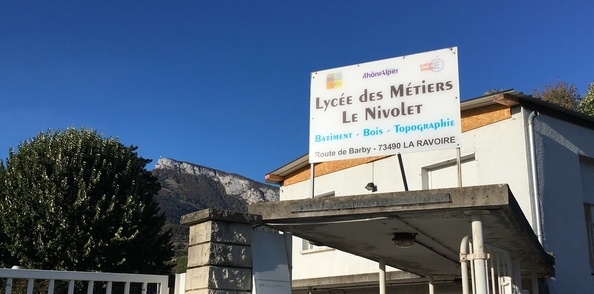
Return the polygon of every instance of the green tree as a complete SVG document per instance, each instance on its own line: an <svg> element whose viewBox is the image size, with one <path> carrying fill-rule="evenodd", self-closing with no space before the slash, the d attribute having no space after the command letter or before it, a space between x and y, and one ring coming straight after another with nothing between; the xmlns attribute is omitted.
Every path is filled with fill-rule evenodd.
<svg viewBox="0 0 594 294"><path fill-rule="evenodd" d="M578 93L577 89L573 84L569 84L563 81L558 81L554 84L546 85L543 91L536 89L533 92L533 96L541 99L545 101L553 103L565 108L573 110L576 110L581 98L580 94Z"/></svg>
<svg viewBox="0 0 594 294"><path fill-rule="evenodd" d="M158 181L145 167L150 161L137 155L135 146L126 147L114 138L105 138L94 130L69 128L65 130L41 132L34 138L19 144L16 152L11 148L5 163L0 160L0 225L3 233L0 237L0 248L4 247L10 256L2 260L17 261L21 267L39 269L141 273L163 274L171 271L169 263L173 254L169 231L163 230L165 216L160 211L154 197L160 188ZM10 267L15 264L3 264Z"/></svg>
<svg viewBox="0 0 594 294"><path fill-rule="evenodd" d="M587 114L591 116L594 116L594 82L591 82L589 85L585 95L579 104L577 109L581 112Z"/></svg>

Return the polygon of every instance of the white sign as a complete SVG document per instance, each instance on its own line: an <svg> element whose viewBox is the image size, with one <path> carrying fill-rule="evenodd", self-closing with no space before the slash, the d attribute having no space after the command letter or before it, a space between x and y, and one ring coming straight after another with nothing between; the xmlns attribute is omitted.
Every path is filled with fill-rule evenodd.
<svg viewBox="0 0 594 294"><path fill-rule="evenodd" d="M310 163L344 159L453 148L458 147L460 142L460 107L457 47L445 49L320 71L311 73L310 125L310 145L309 157Z"/></svg>

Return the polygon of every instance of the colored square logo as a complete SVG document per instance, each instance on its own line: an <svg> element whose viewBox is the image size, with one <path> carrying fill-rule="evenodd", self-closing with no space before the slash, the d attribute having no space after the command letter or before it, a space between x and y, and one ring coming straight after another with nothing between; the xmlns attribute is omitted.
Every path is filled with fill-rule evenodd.
<svg viewBox="0 0 594 294"><path fill-rule="evenodd" d="M342 74L340 73L335 73L331 74L329 74L327 75L327 79L326 86L327 84L327 89L331 89L338 88L342 87Z"/></svg>

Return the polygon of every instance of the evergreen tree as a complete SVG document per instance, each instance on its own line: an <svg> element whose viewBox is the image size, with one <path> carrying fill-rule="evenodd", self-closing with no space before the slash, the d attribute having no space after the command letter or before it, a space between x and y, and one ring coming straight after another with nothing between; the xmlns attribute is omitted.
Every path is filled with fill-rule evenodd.
<svg viewBox="0 0 594 294"><path fill-rule="evenodd" d="M589 85L585 95L578 106L578 111L587 114L591 116L594 116L594 82L591 82Z"/></svg>
<svg viewBox="0 0 594 294"><path fill-rule="evenodd" d="M48 131L20 144L15 152L12 147L5 162L0 161L0 229L0 249L5 250L1 265L10 267L14 261L25 268L63 270L117 272L162 274L170 272L169 262L173 254L169 231L164 231L165 216L160 211L154 197L160 188L158 181L145 167L150 161L137 155L135 146L126 147L115 138L105 138L94 130L69 128L63 131Z"/></svg>

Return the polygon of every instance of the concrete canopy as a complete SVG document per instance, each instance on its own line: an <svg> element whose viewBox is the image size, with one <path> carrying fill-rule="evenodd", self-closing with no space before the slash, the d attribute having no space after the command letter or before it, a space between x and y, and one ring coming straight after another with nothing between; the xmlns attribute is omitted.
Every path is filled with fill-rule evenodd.
<svg viewBox="0 0 594 294"><path fill-rule="evenodd" d="M472 237L471 222L472 215L479 215L482 221L484 240L486 244L508 251L512 259L519 259L523 278L533 273L541 277L554 276L554 258L545 252L538 240L507 185L489 185L485 186L387 193L378 193L348 196L315 198L267 203L257 203L249 206L249 213L261 215L263 225L306 239L317 244L331 247L376 261L384 260L387 265L421 276L431 275L435 277L450 278L460 276L459 255L461 240L466 236ZM398 248L392 240L394 233L416 233L415 244L408 248Z"/></svg>

